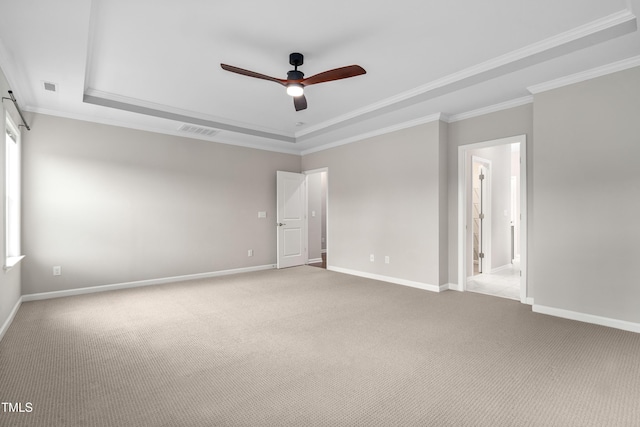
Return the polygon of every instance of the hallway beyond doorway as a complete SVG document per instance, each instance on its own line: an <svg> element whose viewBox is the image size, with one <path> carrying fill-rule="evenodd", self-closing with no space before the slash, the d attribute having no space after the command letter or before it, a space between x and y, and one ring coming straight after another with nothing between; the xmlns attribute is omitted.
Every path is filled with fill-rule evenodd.
<svg viewBox="0 0 640 427"><path fill-rule="evenodd" d="M311 263L308 265L315 267L324 268L324 269L328 268L326 266L327 257L326 259L326 253L322 253L322 261L320 262Z"/></svg>

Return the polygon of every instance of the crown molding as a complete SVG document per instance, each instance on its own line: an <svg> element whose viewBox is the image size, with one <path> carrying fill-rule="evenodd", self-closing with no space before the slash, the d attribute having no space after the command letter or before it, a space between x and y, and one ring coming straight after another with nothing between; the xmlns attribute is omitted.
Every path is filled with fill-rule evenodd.
<svg viewBox="0 0 640 427"><path fill-rule="evenodd" d="M210 116L177 108L105 92L90 88L84 91L83 102L156 117L182 122L204 126L215 129L266 138L282 142L295 143L296 141L293 135L266 128L256 126L243 123L235 122L218 117Z"/></svg>
<svg viewBox="0 0 640 427"><path fill-rule="evenodd" d="M526 89L533 95L573 84L578 83L632 68L640 66L640 55L595 68L574 74L529 87Z"/></svg>
<svg viewBox="0 0 640 427"><path fill-rule="evenodd" d="M344 145L370 138L417 126L420 125L442 120L445 116L441 113L438 113L416 119L400 123L390 126L363 133L357 135L306 150L304 150L300 153L302 156L322 151Z"/></svg>
<svg viewBox="0 0 640 427"><path fill-rule="evenodd" d="M619 28L627 32L632 30L625 27L631 25L636 27L636 15L625 9L551 37L454 73L407 91L342 115L310 127L295 133L296 139L333 127L339 124L395 105L436 91L440 95L458 90L466 82L473 81L477 83L495 77L497 73L505 73L522 61L542 62L544 59L542 54L549 53L563 46L567 46L571 43L614 29ZM539 56L538 60L533 58ZM610 37L603 33L605 37Z"/></svg>
<svg viewBox="0 0 640 427"><path fill-rule="evenodd" d="M87 48L85 56L84 83L85 93L90 90L91 84L90 80L93 75L93 69L94 49L96 37L96 33L98 26L98 20L100 5L100 0L92 0L89 9L89 23L87 35Z"/></svg>
<svg viewBox="0 0 640 427"><path fill-rule="evenodd" d="M484 107L474 110L449 116L448 123L451 123L476 117L495 112L517 107L533 103L534 100L532 95L519 98L496 104Z"/></svg>

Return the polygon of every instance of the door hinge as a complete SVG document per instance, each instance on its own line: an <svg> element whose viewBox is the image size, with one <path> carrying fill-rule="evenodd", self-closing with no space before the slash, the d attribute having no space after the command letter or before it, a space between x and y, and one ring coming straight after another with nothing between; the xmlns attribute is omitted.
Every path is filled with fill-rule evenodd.
<svg viewBox="0 0 640 427"><path fill-rule="evenodd" d="M481 251L478 255L479 258L484 258L485 256L486 255L482 252Z"/></svg>
<svg viewBox="0 0 640 427"><path fill-rule="evenodd" d="M483 220L485 217L485 213L484 215L483 213L479 215L479 219Z"/></svg>
<svg viewBox="0 0 640 427"><path fill-rule="evenodd" d="M485 175L484 174L480 174L479 177L480 180L484 180L485 179Z"/></svg>

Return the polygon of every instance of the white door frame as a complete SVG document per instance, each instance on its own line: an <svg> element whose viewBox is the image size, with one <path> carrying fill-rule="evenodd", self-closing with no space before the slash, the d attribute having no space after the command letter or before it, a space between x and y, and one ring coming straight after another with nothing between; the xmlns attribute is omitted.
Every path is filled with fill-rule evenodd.
<svg viewBox="0 0 640 427"><path fill-rule="evenodd" d="M330 251L329 244L330 246L329 231L329 178L328 167L314 169L301 172L306 176L313 174L319 173L326 172L326 196L325 194L326 212L325 222L326 238L325 245L327 257L327 264L326 266L329 270L329 265L328 263ZM307 210L306 215L307 223L306 228L308 231L309 227L308 221L309 221L308 203L306 205ZM308 233L307 235L307 249L308 247Z"/></svg>
<svg viewBox="0 0 640 427"><path fill-rule="evenodd" d="M505 138L458 146L458 285L458 289L466 292L467 266L467 258L468 254L467 245L468 216L467 192L470 184L471 162L469 151L484 148L513 143L520 143L520 208L521 212L520 233L521 275L520 283L520 299L521 303L533 304L528 292L527 273L527 233L528 229L527 216L527 156L526 135L519 135Z"/></svg>

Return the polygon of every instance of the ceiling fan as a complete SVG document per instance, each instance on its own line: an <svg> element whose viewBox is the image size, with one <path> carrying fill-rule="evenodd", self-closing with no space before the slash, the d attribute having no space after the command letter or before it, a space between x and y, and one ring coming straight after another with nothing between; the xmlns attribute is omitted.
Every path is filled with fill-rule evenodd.
<svg viewBox="0 0 640 427"><path fill-rule="evenodd" d="M299 53L291 53L289 57L289 62L296 68L287 73L287 79L279 79L244 69L224 64L220 64L224 70L247 76L275 82L287 87L287 94L293 97L294 104L296 111L307 109L307 102L304 93L304 87L320 83L343 79L365 74L366 72L363 68L357 65L351 65L326 71L304 79L304 74L297 68L302 65L304 61L303 55Z"/></svg>

